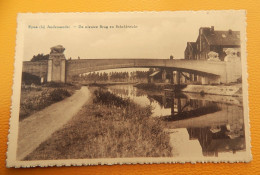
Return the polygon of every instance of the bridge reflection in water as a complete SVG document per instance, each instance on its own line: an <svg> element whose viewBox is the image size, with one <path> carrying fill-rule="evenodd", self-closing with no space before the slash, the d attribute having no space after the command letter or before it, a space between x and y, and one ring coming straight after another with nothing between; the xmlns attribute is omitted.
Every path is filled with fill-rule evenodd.
<svg viewBox="0 0 260 175"><path fill-rule="evenodd" d="M229 154L235 155L245 151L245 138L244 125L242 101L235 97L230 97L206 95L202 96L198 94L182 94L150 92L139 90L131 85L117 85L109 87L109 91L117 95L125 98L129 98L140 105L151 105L153 109L153 117L161 117L166 131L170 133L170 138L173 152L173 156L219 156Z"/></svg>

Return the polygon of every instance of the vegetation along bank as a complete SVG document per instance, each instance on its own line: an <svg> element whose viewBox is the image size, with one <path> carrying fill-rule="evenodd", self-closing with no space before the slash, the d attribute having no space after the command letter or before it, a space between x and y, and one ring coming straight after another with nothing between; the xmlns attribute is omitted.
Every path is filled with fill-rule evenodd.
<svg viewBox="0 0 260 175"><path fill-rule="evenodd" d="M135 104L128 99L124 99L104 90L102 90L95 88L91 88L93 93L92 100L84 106L78 114L61 129L53 134L51 138L44 142L33 152L24 159L29 160L63 159L82 158L99 158L134 157L165 157L171 156L171 148L169 144L169 135L163 131L159 120L154 118L150 118L151 113L151 109L149 106L145 107L141 107Z"/></svg>

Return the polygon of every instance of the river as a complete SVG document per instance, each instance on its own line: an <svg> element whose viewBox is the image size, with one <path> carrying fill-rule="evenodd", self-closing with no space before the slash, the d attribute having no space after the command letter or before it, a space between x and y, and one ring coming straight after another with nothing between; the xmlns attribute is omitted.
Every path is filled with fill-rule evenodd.
<svg viewBox="0 0 260 175"><path fill-rule="evenodd" d="M196 161L200 157L217 157L221 158L229 156L234 157L244 155L246 150L244 124L243 109L242 100L236 97L211 95L203 95L191 93L183 93L175 94L172 92L167 91L159 92L149 92L138 89L132 85L116 85L112 86L108 86L108 90L114 94L121 97L130 99L134 102L142 106L152 105L152 117L160 117L165 124L164 130L169 133L170 139L170 144L172 147L172 156L184 157L190 157L190 161L193 157Z"/></svg>

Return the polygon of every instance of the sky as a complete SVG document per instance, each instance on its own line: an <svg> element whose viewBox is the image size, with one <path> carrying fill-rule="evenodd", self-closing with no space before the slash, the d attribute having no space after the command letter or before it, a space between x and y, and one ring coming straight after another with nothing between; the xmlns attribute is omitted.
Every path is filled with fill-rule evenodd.
<svg viewBox="0 0 260 175"><path fill-rule="evenodd" d="M209 27L214 26L215 30L228 30L230 29L238 31L244 30L245 26L244 11L203 11L197 12L193 11L179 12L128 12L120 13L81 13L41 14L20 14L18 21L18 33L23 37L22 45L23 49L23 60L29 61L35 55L41 53L46 54L50 53L50 48L57 45L62 45L66 49L64 52L66 58L76 59L79 57L83 59L116 58L150 58L167 59L172 55L177 59L183 58L187 42L196 41L200 27ZM136 28L116 28L116 25L125 25L136 26ZM46 28L49 26L66 26L70 28ZM86 26L98 26L98 28L84 28ZM108 26L108 28L100 28L100 25L104 26ZM79 25L84 27L79 29ZM110 26L114 26L114 28L109 28Z"/></svg>

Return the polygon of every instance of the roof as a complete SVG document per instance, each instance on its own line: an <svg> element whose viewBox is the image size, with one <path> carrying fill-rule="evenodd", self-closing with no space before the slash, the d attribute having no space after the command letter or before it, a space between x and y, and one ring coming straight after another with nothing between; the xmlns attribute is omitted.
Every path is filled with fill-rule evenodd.
<svg viewBox="0 0 260 175"><path fill-rule="evenodd" d="M196 42L189 42L189 43L193 49L196 49Z"/></svg>
<svg viewBox="0 0 260 175"><path fill-rule="evenodd" d="M194 53L197 49L197 45L196 42L187 42L187 45L185 50L186 52L188 48L191 48Z"/></svg>
<svg viewBox="0 0 260 175"><path fill-rule="evenodd" d="M240 32L238 31L234 31L228 30L230 31L218 31L208 32L204 31L203 34L204 35L206 39L210 46L211 45L235 45L239 46L240 44Z"/></svg>

